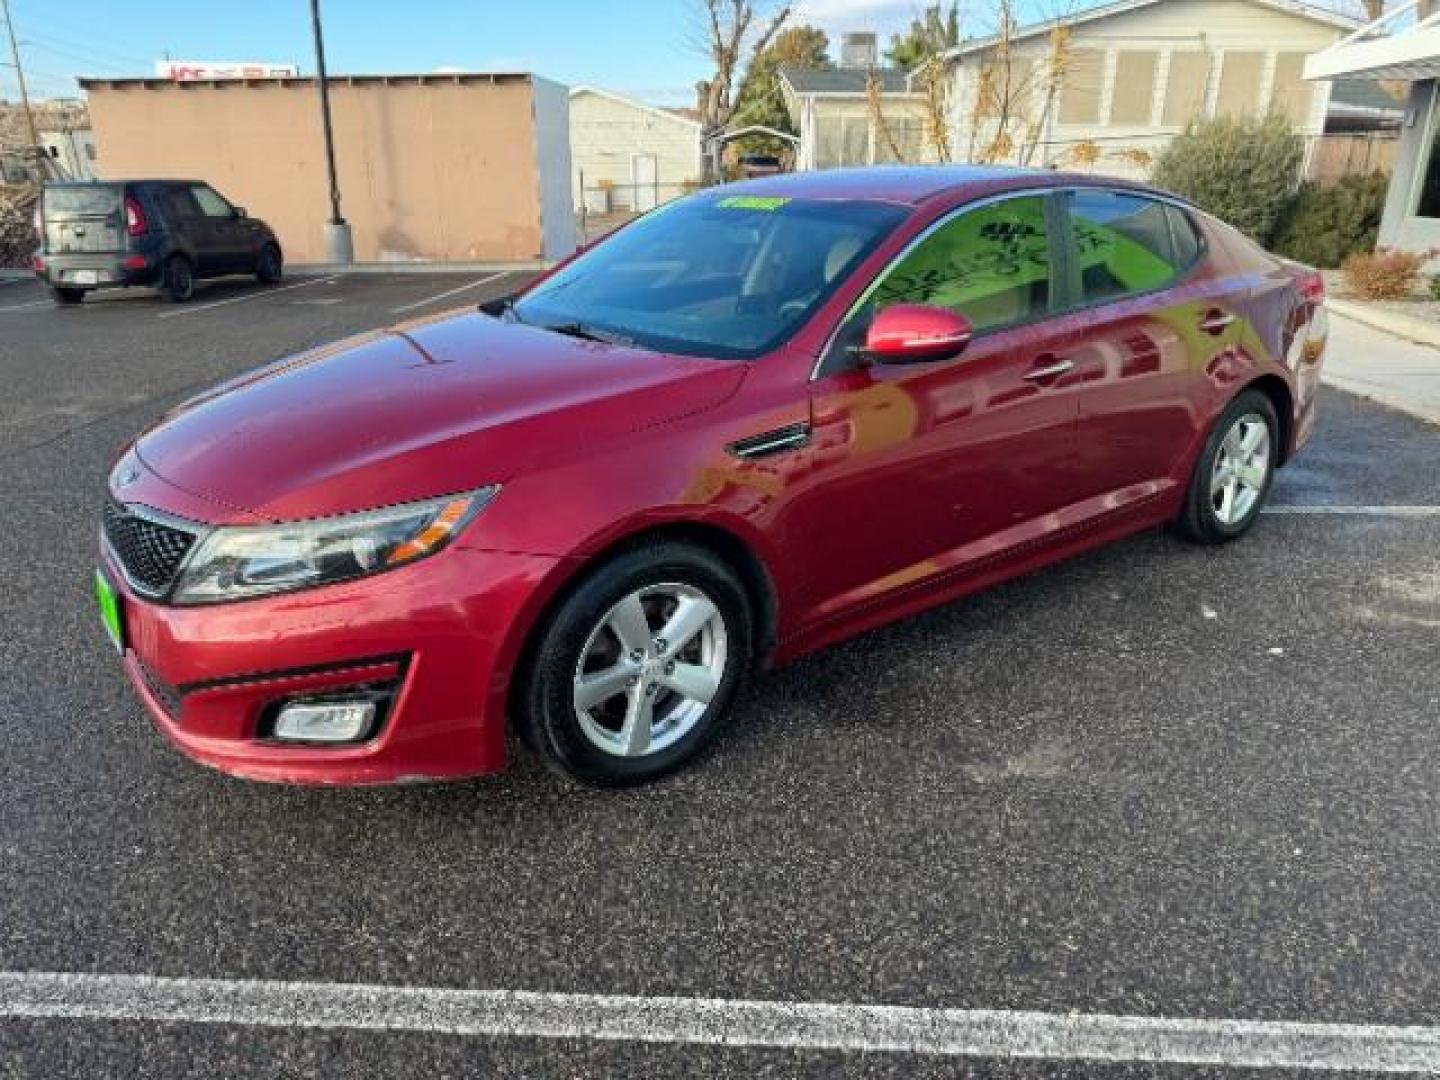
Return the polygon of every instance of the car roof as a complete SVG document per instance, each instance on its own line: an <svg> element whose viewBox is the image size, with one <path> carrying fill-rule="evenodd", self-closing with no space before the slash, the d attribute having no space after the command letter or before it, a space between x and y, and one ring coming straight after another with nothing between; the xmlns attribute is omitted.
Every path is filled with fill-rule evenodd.
<svg viewBox="0 0 1440 1080"><path fill-rule="evenodd" d="M798 198L855 200L868 199L915 205L941 195L962 199L1010 189L1101 185L1145 191L1152 190L1125 180L1056 171L1051 169L968 165L885 165L796 172L758 178L724 185L727 194Z"/></svg>
<svg viewBox="0 0 1440 1080"><path fill-rule="evenodd" d="M119 178L107 180L70 180L46 181L43 187L102 187L169 184L186 185L199 184L208 182L181 178L163 178L139 177L137 178Z"/></svg>

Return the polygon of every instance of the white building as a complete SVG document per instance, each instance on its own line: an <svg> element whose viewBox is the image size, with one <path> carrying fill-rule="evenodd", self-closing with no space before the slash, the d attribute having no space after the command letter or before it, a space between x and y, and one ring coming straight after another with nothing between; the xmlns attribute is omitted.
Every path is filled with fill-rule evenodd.
<svg viewBox="0 0 1440 1080"><path fill-rule="evenodd" d="M698 183L702 175L700 122L677 111L656 107L601 89L581 85L570 90L570 135L575 207L599 213L623 210L643 211L684 193Z"/></svg>
<svg viewBox="0 0 1440 1080"><path fill-rule="evenodd" d="M1325 51L1310 57L1304 74L1323 88L1333 79L1410 82L1410 90L1401 126L1401 143L1388 191L1379 234L1379 244L1416 251L1429 251L1440 245L1440 11L1416 0L1405 0L1375 21Z"/></svg>
<svg viewBox="0 0 1440 1080"><path fill-rule="evenodd" d="M1273 109L1287 113L1309 138L1324 132L1329 84L1305 82L1303 71L1307 56L1332 45L1360 25L1356 19L1289 0L1119 0L1062 19L1021 28L1010 34L1011 64L996 63L995 37L968 40L942 55L954 67L950 106L955 153L961 159L983 158L997 144L1003 112L1005 129L993 159L1035 165L1088 166L1105 173L1144 177L1151 158L1192 120L1223 115L1258 115ZM1048 75L1057 30L1064 35L1059 79ZM1010 93L997 90L1007 75Z"/></svg>
<svg viewBox="0 0 1440 1080"><path fill-rule="evenodd" d="M39 137L44 151L51 159L56 175L64 179L86 181L98 179L96 145L93 132L89 127L63 130L41 131Z"/></svg>

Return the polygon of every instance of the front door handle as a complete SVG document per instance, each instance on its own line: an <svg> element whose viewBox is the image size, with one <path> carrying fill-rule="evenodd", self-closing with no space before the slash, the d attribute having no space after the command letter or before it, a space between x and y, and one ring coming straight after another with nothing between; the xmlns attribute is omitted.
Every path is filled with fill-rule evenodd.
<svg viewBox="0 0 1440 1080"><path fill-rule="evenodd" d="M1203 332L1213 335L1219 335L1235 321L1235 315L1217 308L1206 312L1200 322L1199 327Z"/></svg>
<svg viewBox="0 0 1440 1080"><path fill-rule="evenodd" d="M1023 376L1025 380L1033 382L1044 382L1054 379L1071 371L1074 367L1074 363L1066 358L1050 362L1026 372Z"/></svg>

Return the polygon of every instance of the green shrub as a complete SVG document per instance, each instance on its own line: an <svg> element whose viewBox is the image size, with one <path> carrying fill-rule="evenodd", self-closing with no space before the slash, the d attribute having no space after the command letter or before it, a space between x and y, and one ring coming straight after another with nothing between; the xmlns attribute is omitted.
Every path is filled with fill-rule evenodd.
<svg viewBox="0 0 1440 1080"><path fill-rule="evenodd" d="M1192 123L1157 156L1152 176L1155 184L1190 200L1268 247L1278 219L1293 196L1303 155L1303 138L1285 116L1274 113L1262 117L1244 118L1221 117Z"/></svg>
<svg viewBox="0 0 1440 1080"><path fill-rule="evenodd" d="M1366 175L1349 175L1332 187L1322 187L1310 182L1304 183L1282 216L1274 237L1274 248L1278 253L1311 265L1333 268L1339 266L1353 253L1371 251L1375 244L1388 186L1388 177L1379 171Z"/></svg>
<svg viewBox="0 0 1440 1080"><path fill-rule="evenodd" d="M1433 300L1440 300L1440 274L1429 276L1428 283L1429 292Z"/></svg>

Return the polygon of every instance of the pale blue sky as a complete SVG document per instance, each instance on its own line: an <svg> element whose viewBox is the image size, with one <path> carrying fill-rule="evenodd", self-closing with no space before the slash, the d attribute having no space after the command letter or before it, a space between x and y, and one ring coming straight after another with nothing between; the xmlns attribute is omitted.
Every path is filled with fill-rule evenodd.
<svg viewBox="0 0 1440 1080"><path fill-rule="evenodd" d="M690 104L695 81L706 76L706 63L694 44L700 28L695 0L323 0L327 56L331 73L426 72L439 68L528 70L570 85L595 84L662 104ZM10 0L31 92L38 97L76 95L74 75L149 75L157 59L295 62L306 72L313 70L308 0ZM838 33L848 29L876 29L885 41L923 6L924 0L799 0L797 16L831 32L833 53L838 53ZM0 65L0 97L16 98L13 71Z"/></svg>

